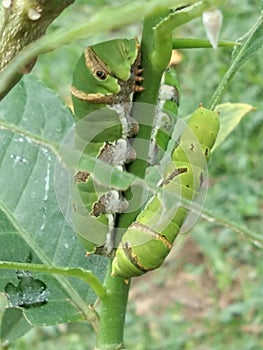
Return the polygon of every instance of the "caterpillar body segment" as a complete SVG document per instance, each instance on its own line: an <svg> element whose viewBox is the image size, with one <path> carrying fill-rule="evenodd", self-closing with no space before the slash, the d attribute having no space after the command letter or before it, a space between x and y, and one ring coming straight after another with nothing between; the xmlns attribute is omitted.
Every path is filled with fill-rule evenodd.
<svg viewBox="0 0 263 350"><path fill-rule="evenodd" d="M141 275L146 272L157 268L161 265L168 254L177 235L188 214L189 210L179 202L175 200L174 193L183 198L191 201L195 200L204 180L206 167L206 163L209 157L210 151L216 139L219 128L219 119L216 113L200 106L191 116L180 138L180 142L175 148L172 153L171 161L167 166L165 170L163 179L159 185L159 189L164 191L158 191L150 200L134 222L127 230L123 236L112 264L112 275L126 279Z"/></svg>
<svg viewBox="0 0 263 350"><path fill-rule="evenodd" d="M132 98L135 91L140 91L141 72L140 66L140 52L138 43L136 39L116 39L97 44L85 49L78 62L75 69L71 90L73 104L76 121L75 134L76 147L84 153L97 158L109 164L122 170L125 165L135 159L136 155L129 139L138 132L138 123L131 116ZM89 253L110 254L114 246L113 239L116 213L122 213L127 207L127 202L120 193L110 187L106 188L97 182L93 175L81 170L75 173L75 192L73 218L75 229L82 242L86 242L85 246ZM79 169L85 169L85 160L81 158L79 164ZM94 224L96 228L96 235L94 235ZM96 221L101 225L96 225Z"/></svg>

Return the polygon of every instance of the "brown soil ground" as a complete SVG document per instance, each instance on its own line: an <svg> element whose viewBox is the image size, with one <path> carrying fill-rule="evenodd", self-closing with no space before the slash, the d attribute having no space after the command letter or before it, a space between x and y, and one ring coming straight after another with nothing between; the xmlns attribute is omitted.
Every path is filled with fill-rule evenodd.
<svg viewBox="0 0 263 350"><path fill-rule="evenodd" d="M240 285L238 281L234 283L228 291L221 294L217 288L216 282L211 271L196 243L188 236L177 246L172 251L167 258L163 266L157 270L149 273L143 277L134 278L130 294L130 301L135 303L136 314L141 315L156 313L159 315L168 307L179 303L181 305L184 319L189 319L204 318L208 311L213 307L223 308L234 301L240 290ZM198 266L203 267L199 273L187 272L193 270L185 268L190 264L198 268Z"/></svg>

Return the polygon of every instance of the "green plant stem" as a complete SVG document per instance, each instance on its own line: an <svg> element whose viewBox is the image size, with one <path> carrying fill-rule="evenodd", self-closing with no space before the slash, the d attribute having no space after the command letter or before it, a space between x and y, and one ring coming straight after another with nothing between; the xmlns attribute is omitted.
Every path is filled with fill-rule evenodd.
<svg viewBox="0 0 263 350"><path fill-rule="evenodd" d="M173 38L173 49L185 49L204 48L212 48L212 46L209 40L204 38ZM241 43L232 41L224 40L222 40L218 42L218 47L228 47L233 48L234 46L241 45Z"/></svg>
<svg viewBox="0 0 263 350"><path fill-rule="evenodd" d="M238 68L238 63L237 65L235 61L234 63L230 65L229 69L227 71L224 75L212 97L208 105L209 109L214 110L221 100L225 93L231 81L234 77L235 73L236 73Z"/></svg>
<svg viewBox="0 0 263 350"><path fill-rule="evenodd" d="M239 234L239 235L248 239L252 242L257 246L263 248L263 238L261 234L253 232L246 227L244 227L244 226L234 222L221 217L211 212L206 209L204 209L201 214L201 217L207 221L211 223L213 223L229 229Z"/></svg>
<svg viewBox="0 0 263 350"><path fill-rule="evenodd" d="M105 280L106 293L101 299L101 304L99 312L100 317L100 321L97 338L97 343L96 350L120 350L125 349L123 340L123 336L126 310L130 285L130 283L120 278L111 276L111 264L110 262Z"/></svg>

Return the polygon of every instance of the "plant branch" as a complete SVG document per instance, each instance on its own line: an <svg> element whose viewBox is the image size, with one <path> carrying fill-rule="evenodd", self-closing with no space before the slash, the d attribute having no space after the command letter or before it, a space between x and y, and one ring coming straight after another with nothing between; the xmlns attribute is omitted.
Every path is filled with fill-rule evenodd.
<svg viewBox="0 0 263 350"><path fill-rule="evenodd" d="M200 215L202 218L211 223L213 223L229 229L234 232L242 236L247 238L257 246L263 248L263 236L258 233L256 233L244 226L231 220L231 221L225 218L223 218L217 215L206 209L204 209ZM197 208L192 211L196 212Z"/></svg>
<svg viewBox="0 0 263 350"><path fill-rule="evenodd" d="M173 38L173 49L189 49L202 48L212 48L212 46L209 40L208 39L200 38ZM224 40L222 40L218 42L218 47L229 47L233 48L234 46L241 45L241 43L232 41Z"/></svg>
<svg viewBox="0 0 263 350"><path fill-rule="evenodd" d="M14 0L3 1L4 17L1 30L0 31L0 71L2 71L17 54L27 45L41 37L45 32L50 23L69 5L75 1L73 0L55 0L51 1L43 0L28 0L26 1ZM13 79L12 83L8 90L17 83L24 73L30 72L36 61L37 57L35 57L18 71Z"/></svg>
<svg viewBox="0 0 263 350"><path fill-rule="evenodd" d="M110 262L107 274L105 280L106 292L101 299L101 306L99 312L100 319L97 342L95 350L124 350L125 348L123 340L123 336L125 320L125 316L126 312L130 283L120 278L111 276L111 264Z"/></svg>

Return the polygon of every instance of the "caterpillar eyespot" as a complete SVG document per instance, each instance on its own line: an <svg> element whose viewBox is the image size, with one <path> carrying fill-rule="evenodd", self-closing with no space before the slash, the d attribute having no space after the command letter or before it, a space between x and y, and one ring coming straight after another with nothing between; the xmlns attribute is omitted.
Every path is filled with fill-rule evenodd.
<svg viewBox="0 0 263 350"><path fill-rule="evenodd" d="M103 71L99 70L97 71L96 72L97 79L98 78L101 80L105 80L107 78L108 74Z"/></svg>
<svg viewBox="0 0 263 350"><path fill-rule="evenodd" d="M164 173L164 179L158 186L165 191L162 197L157 194L152 197L135 221L127 230L124 234L117 250L112 265L112 275L127 279L136 276L140 276L146 272L157 268L161 265L168 254L177 235L188 214L188 210L182 206L175 205L170 199L169 193L178 193L184 198L191 200L195 199L203 182L203 170L206 165L206 161L198 155L199 150L208 160L209 153L216 139L219 127L219 119L217 114L200 106L191 116L187 124L187 127L181 136L179 144L175 148L172 153L172 161L168 164ZM171 213L167 217L167 212Z"/></svg>

